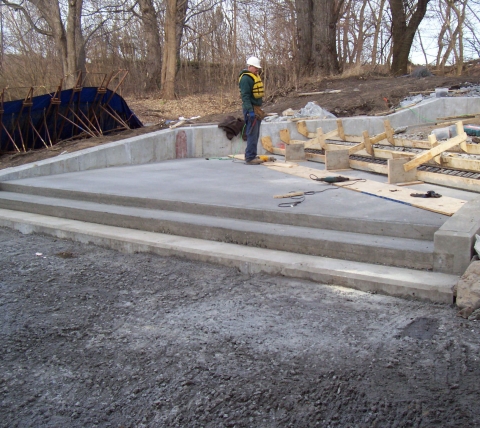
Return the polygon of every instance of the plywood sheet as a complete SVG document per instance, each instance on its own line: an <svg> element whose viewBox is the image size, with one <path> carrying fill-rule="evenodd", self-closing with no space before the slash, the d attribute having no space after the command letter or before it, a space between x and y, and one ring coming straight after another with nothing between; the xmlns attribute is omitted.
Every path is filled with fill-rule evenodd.
<svg viewBox="0 0 480 428"><path fill-rule="evenodd" d="M409 196L413 193L421 193L416 189L412 189L401 186L369 180L354 182L355 178L350 177L350 181L332 184L336 187L343 187L348 190L356 191L376 197L397 202L419 208L449 216L458 211L467 201L455 198L443 196L440 198L420 198ZM273 165L267 168L311 180L310 175L312 174L319 178L335 175L334 173L322 170L300 166L296 166L288 169L278 167Z"/></svg>

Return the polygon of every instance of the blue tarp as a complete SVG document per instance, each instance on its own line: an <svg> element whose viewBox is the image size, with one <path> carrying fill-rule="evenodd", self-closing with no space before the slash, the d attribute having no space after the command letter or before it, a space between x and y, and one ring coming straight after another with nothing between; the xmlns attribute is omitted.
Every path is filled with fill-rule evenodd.
<svg viewBox="0 0 480 428"><path fill-rule="evenodd" d="M2 124L0 146L0 152L16 151L15 145L21 150L30 150L45 147L43 140L48 145L80 135L87 137L91 133L98 135L100 128L102 134L121 129L135 129L143 126L141 122L129 108L124 99L116 93L108 90L104 94L100 93L96 87L86 87L78 91L72 89L63 91L59 94L60 104L50 104L54 93L33 97L31 106L24 105L24 100L9 101L3 104Z"/></svg>

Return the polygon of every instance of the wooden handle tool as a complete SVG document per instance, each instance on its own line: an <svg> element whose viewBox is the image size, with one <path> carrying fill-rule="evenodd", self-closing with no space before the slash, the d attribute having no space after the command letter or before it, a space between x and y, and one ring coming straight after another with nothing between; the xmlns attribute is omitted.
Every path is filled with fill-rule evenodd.
<svg viewBox="0 0 480 428"><path fill-rule="evenodd" d="M298 191L300 192L293 192L286 194L278 195L274 195L273 198L278 199L282 198L286 198L298 196L304 196L304 192Z"/></svg>

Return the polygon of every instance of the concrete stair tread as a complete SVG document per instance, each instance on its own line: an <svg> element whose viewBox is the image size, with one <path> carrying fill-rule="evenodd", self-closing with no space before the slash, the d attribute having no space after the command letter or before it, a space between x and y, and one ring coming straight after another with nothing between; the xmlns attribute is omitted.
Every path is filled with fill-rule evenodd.
<svg viewBox="0 0 480 428"><path fill-rule="evenodd" d="M349 287L364 291L377 292L394 296L422 299L445 303L452 303L452 288L460 278L455 275L426 271L422 271L321 257L212 241L104 225L80 221L4 209L0 209L0 226L17 229L25 233L43 233L57 237L105 246L128 252L151 252L166 256L180 256L199 261L217 263L238 268L247 273L265 273L312 280L323 283Z"/></svg>
<svg viewBox="0 0 480 428"><path fill-rule="evenodd" d="M180 212L130 207L69 199L65 199L9 192L0 192L0 200L40 205L61 209L68 208L85 212L98 213L116 215L126 217L145 219L143 230L152 231L147 221L162 221L183 224L187 227L201 227L222 229L227 233L231 231L256 233L260 235L280 235L287 239L291 238L327 241L353 245L360 245L373 248L380 247L385 249L409 251L428 254L433 254L433 241L358 233L298 226L260 222L259 221L243 220ZM189 236L187 230L180 235Z"/></svg>
<svg viewBox="0 0 480 428"><path fill-rule="evenodd" d="M13 183L0 183L0 189L7 193L13 193L87 202L92 202L129 207L188 213L242 220L255 221L275 224L317 228L319 229L349 232L433 241L434 233L438 230L438 226L423 223L415 219L410 222L403 222L365 218L354 218L350 216L334 215L303 213L296 209L276 208L277 203L286 201L284 200L275 200L270 209L261 209L257 207L220 205L214 205L206 203L198 203L167 199L136 197L113 194L42 187Z"/></svg>

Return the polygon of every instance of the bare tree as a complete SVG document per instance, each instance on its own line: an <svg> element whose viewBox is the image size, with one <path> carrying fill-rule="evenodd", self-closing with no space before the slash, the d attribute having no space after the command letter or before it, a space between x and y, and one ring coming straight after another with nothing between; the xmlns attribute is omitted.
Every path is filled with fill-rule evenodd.
<svg viewBox="0 0 480 428"><path fill-rule="evenodd" d="M39 33L53 38L60 54L65 82L65 87L72 87L75 83L77 71L85 71L85 43L81 26L81 20L83 0L69 0L67 7L66 22L63 21L59 1L35 0L27 0L27 4L11 2L7 0L1 0L3 4L24 14L33 29ZM40 17L40 21L35 22L34 18L34 14Z"/></svg>
<svg viewBox="0 0 480 428"><path fill-rule="evenodd" d="M145 90L150 91L160 88L161 82L162 45L160 39L160 30L157 16L157 12L155 9L153 0L137 0L140 7L140 15L143 26L145 43L146 43L146 73Z"/></svg>
<svg viewBox="0 0 480 428"><path fill-rule="evenodd" d="M391 32L392 38L392 52L393 56L391 68L391 72L396 75L407 74L408 60L412 44L417 30L426 13L427 7L430 0L406 0L389 0L392 17L392 28Z"/></svg>

